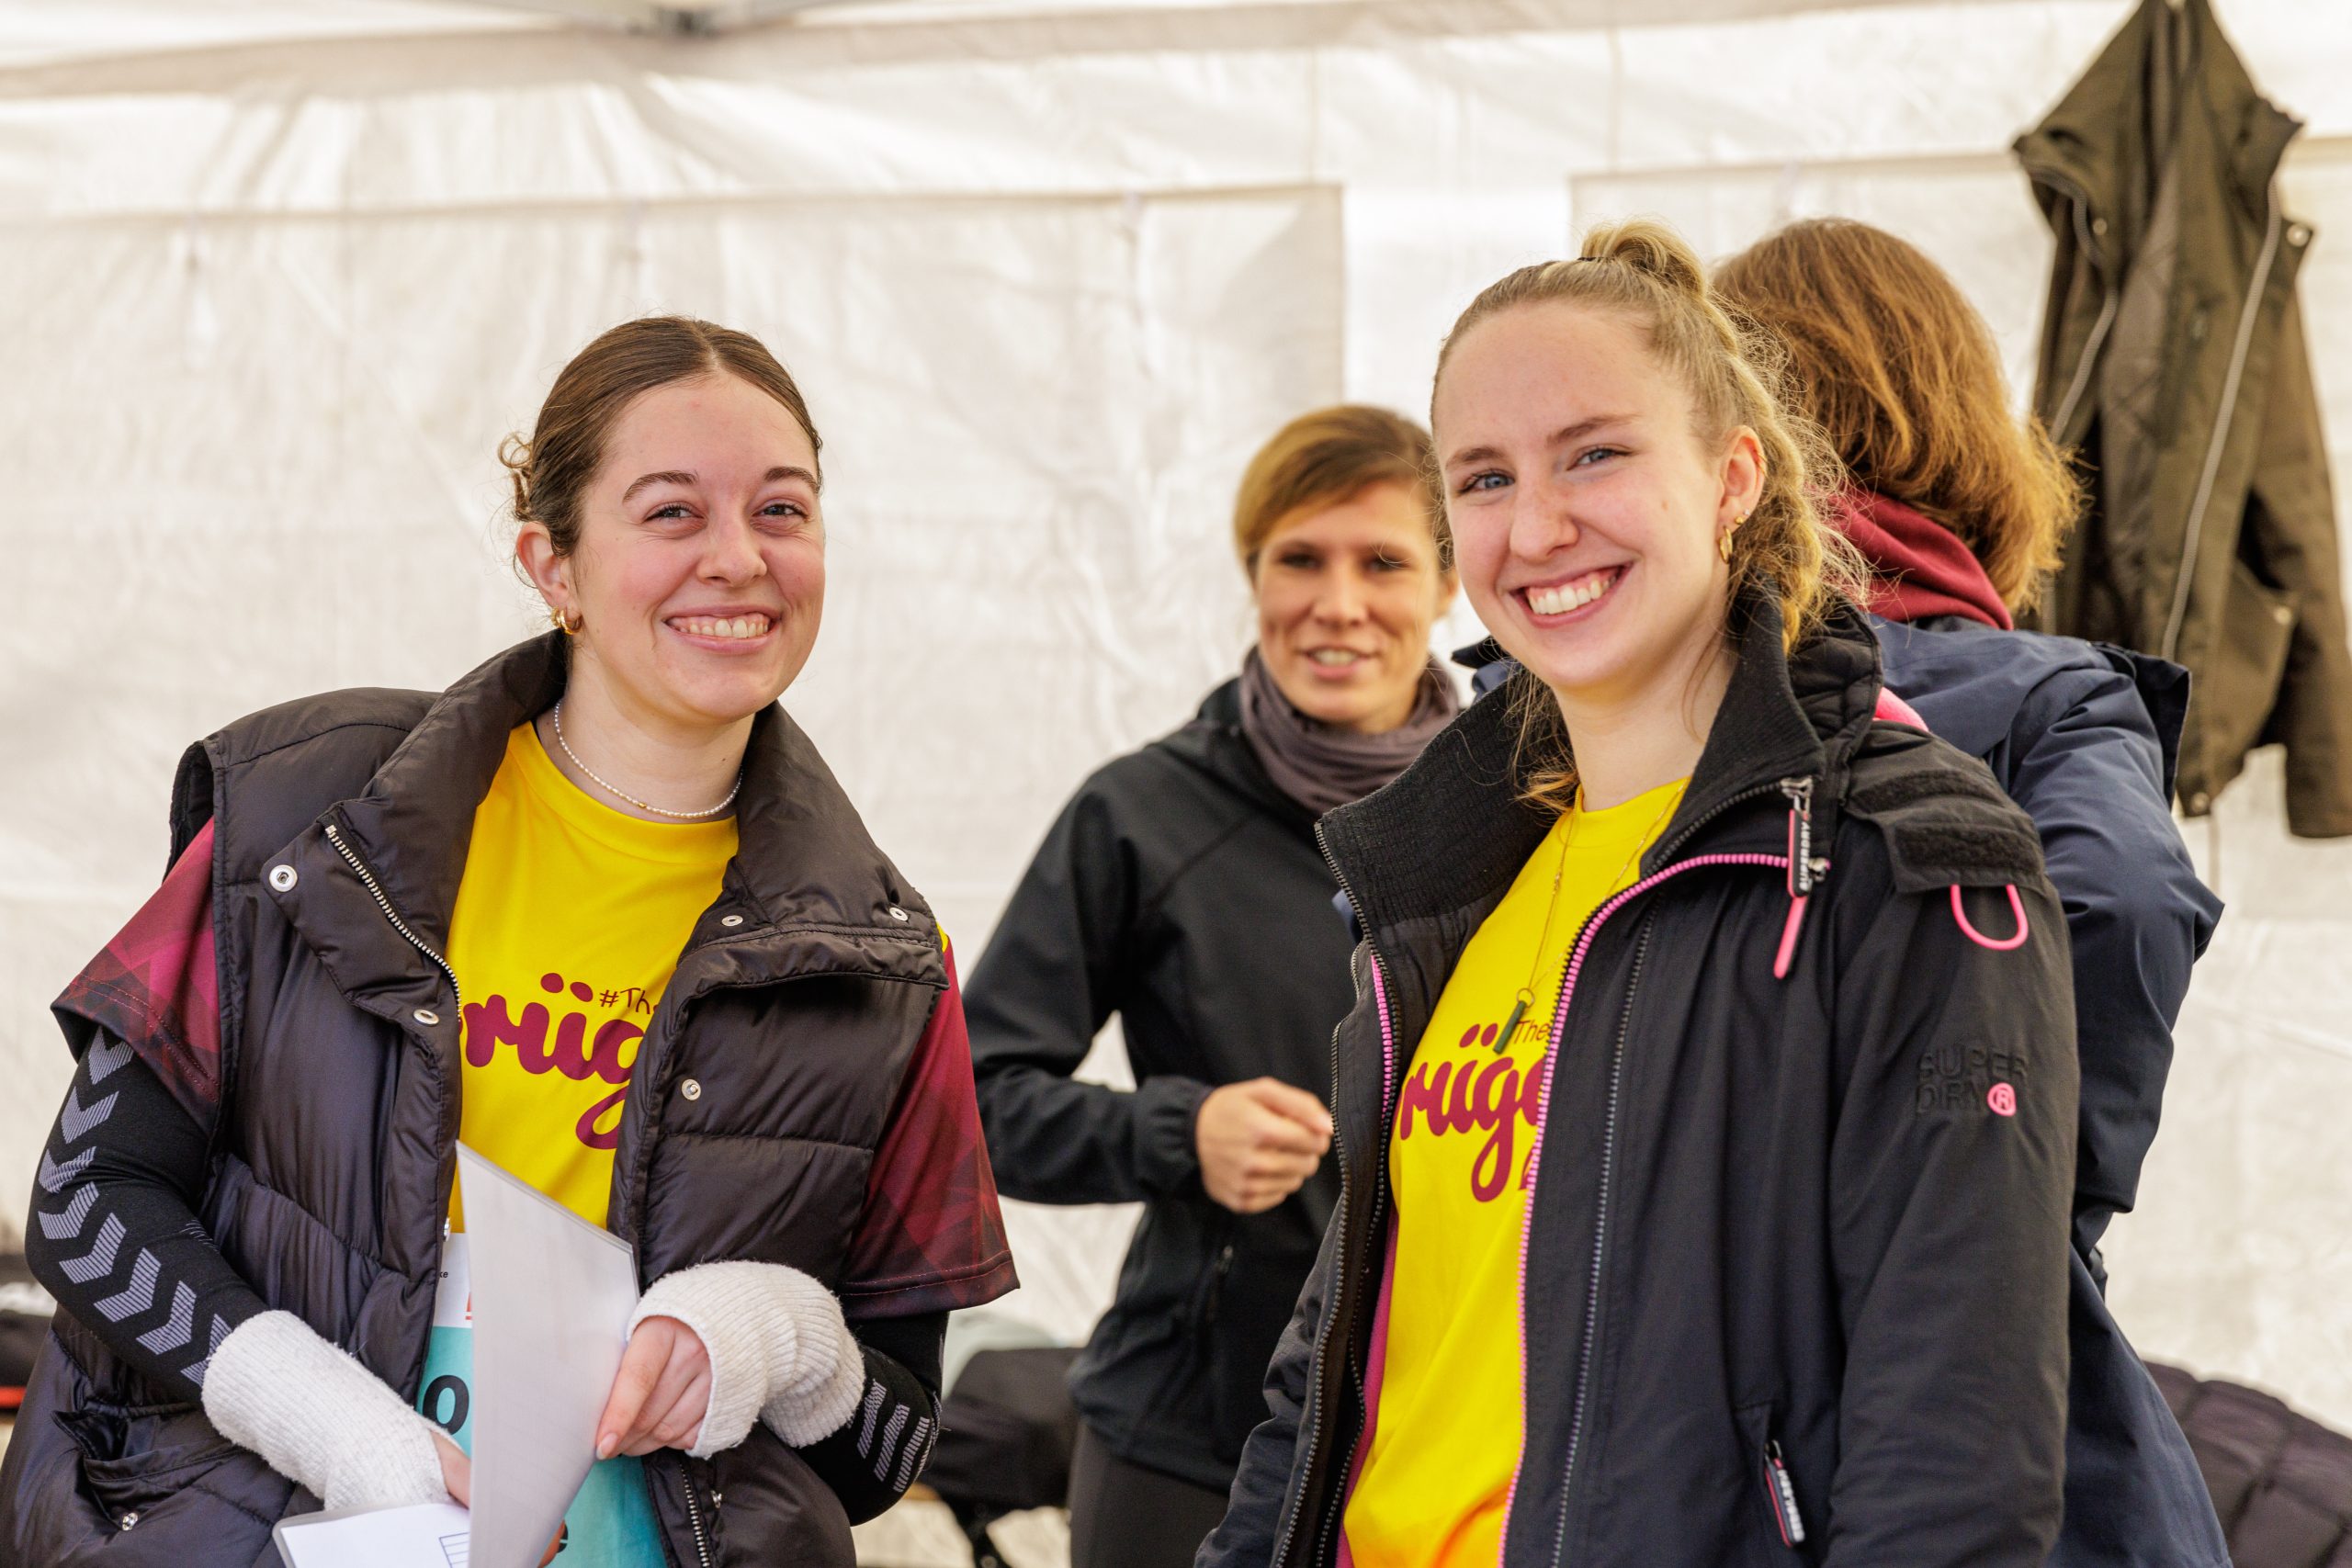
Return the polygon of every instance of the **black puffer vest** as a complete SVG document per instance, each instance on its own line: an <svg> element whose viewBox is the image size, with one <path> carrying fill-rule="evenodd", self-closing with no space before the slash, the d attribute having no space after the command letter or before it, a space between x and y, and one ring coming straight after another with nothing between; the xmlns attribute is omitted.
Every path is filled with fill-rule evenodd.
<svg viewBox="0 0 2352 1568"><path fill-rule="evenodd" d="M216 825L213 905L220 987L222 1101L201 1218L226 1258L272 1306L294 1312L413 1401L424 1361L459 1119L460 998L441 960L476 811L503 758L509 731L560 695L568 666L560 636L510 649L439 695L379 690L334 693L251 715L189 750L174 792L174 857L209 819ZM706 1260L747 1259L790 1265L840 1289L875 1157L916 1048L947 981L932 915L878 850L806 735L776 706L754 721L738 807L741 851L691 934L636 1060L615 1158L609 1228L636 1246L642 1282ZM62 1314L28 1392L0 1482L0 1561L15 1564L277 1564L269 1529L280 1515L319 1506L109 1353L94 1334ZM705 1463L669 1450L648 1460L647 1475L671 1560L679 1565L855 1562L842 1505L792 1450L759 1424L742 1445Z"/></svg>

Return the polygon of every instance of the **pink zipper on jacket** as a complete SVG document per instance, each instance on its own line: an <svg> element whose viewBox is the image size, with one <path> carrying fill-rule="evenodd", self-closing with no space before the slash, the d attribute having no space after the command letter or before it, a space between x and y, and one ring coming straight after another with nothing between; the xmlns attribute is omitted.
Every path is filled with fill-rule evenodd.
<svg viewBox="0 0 2352 1568"><path fill-rule="evenodd" d="M1620 908L1640 895L1681 874L1704 867L1746 866L1789 870L1792 863L1790 856L1758 853L1725 853L1696 856L1663 868L1605 901L1587 923L1568 957L1544 1057L1535 1127L1525 1176L1517 1295L1521 1387L1522 1451L1508 1491L1498 1548L1498 1568L1505 1562L1512 1512L1527 1448L1527 1269L1541 1162L1548 1117L1554 1067L1581 967L1599 931ZM1566 1458L1567 1472L1572 1474L1581 1427L1584 1382L1597 1330L1600 1256L1605 1244L1610 1190L1609 1166L1613 1157L1617 1107L1613 1083L1606 1125L1587 1316ZM1793 942L1793 930L1784 937L1782 955Z"/></svg>

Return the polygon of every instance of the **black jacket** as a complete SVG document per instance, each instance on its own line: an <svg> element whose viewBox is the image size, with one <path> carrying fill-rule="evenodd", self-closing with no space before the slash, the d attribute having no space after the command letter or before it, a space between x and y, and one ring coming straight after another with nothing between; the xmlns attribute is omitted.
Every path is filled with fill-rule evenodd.
<svg viewBox="0 0 2352 1568"><path fill-rule="evenodd" d="M413 1402L424 1362L459 1128L460 1005L441 959L475 815L515 726L561 695L566 639L552 633L499 655L441 694L388 691L332 693L248 716L188 751L175 792L173 859L212 823L211 928L217 952L220 1107L199 1220L221 1253L273 1307L293 1312ZM970 1190L869 1193L876 1156L910 1092L920 1046L956 1005L935 924L913 889L876 848L805 733L774 705L753 722L738 807L740 850L691 934L636 1056L614 1164L608 1227L633 1246L643 1282L706 1260L747 1259L797 1266L842 1294L852 1321L976 1304L1013 1287L981 1164ZM96 1331L61 1312L0 1472L0 1564L276 1564L273 1522L318 1505L115 1352ZM666 1450L645 1471L668 1554L684 1568L786 1562L849 1567L855 1556L843 1504L795 1450L759 1424L741 1445L703 1461ZM78 1052L103 1030L163 1060L187 1047L132 964L109 949L57 1004ZM915 1264L852 1256L868 1203L896 1205L892 1235L922 1231L967 1269L951 1282ZM987 1256L948 1244L987 1237Z"/></svg>
<svg viewBox="0 0 2352 1568"><path fill-rule="evenodd" d="M1331 903L1338 887L1313 840L1313 816L1271 784L1240 731L1238 682L1212 693L1192 723L1095 773L1077 792L1046 837L967 984L967 1007L981 1113L1001 1190L1015 1198L1053 1203L1146 1202L1111 1305L1071 1375L1078 1409L1111 1451L1132 1462L1222 1492L1261 1408L1262 1372L1297 1298L1339 1189L1332 1161L1276 1209L1246 1218L1212 1202L1200 1181L1192 1122L1211 1087L1271 1075L1322 1097L1330 1083L1332 1027L1350 1007L1349 931ZM1137 1089L1124 1092L1071 1079L1103 1022L1117 1013Z"/></svg>
<svg viewBox="0 0 2352 1568"><path fill-rule="evenodd" d="M2132 1208L2142 1166L2155 1134L2172 1050L2172 1025L2222 907L2192 867L2168 807L2188 682L2185 671L2160 660L2066 638L1995 630L1953 617L1905 625L1874 620L1889 685L1911 702L1935 735L1985 762L2001 786L2033 819L2067 918L2075 987L2081 1082L2069 1311L2070 1376L2065 1517L2052 1568L2223 1568L2229 1553L2188 1441L2107 1306L2098 1242L2113 1214Z"/></svg>
<svg viewBox="0 0 2352 1568"><path fill-rule="evenodd" d="M1643 880L1587 921L1542 1100L1518 1313L1524 1348L1526 1438L1503 1538L1505 1564L2011 1564L2039 1568L2059 1528L2066 1380L2065 1305L2076 1086L2064 925L2031 827L1975 761L1912 728L1877 721L1878 649L1850 613L1787 661L1774 610L1748 609L1736 672L1680 808L1643 864ZM1369 934L1355 961L1361 996L1339 1031L1335 1103L1344 1192L1323 1253L1268 1375L1270 1418L1250 1438L1226 1520L1201 1553L1204 1568L1333 1562L1380 1281L1395 1089L1457 957L1549 826L1546 814L1518 800L1508 704L1479 701L1391 787L1323 819L1322 837ZM1769 1444L1783 1453L1804 1537L1792 1550L1767 1479ZM1961 934L1954 902L1992 939L2012 932L2011 886L2031 933L2015 951L1993 952ZM1774 974L1797 892L1809 897L1783 979Z"/></svg>

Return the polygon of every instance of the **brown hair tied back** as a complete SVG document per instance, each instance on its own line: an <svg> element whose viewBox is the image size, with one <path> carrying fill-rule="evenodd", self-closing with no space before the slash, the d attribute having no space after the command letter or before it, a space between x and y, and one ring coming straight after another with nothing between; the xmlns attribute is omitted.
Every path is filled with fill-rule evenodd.
<svg viewBox="0 0 2352 1568"><path fill-rule="evenodd" d="M2083 504L2081 483L2038 421L2016 416L1991 329L1948 276L1915 246L1883 231L1849 220L1822 218L1792 224L1733 258L1717 274L1717 289L1784 345L1797 391L1858 485L1904 502L1953 533L1979 559L2001 598L2015 610L2032 606Z"/></svg>
<svg viewBox="0 0 2352 1568"><path fill-rule="evenodd" d="M1634 219L1589 230L1578 258L1524 266L1482 291L1457 321L1440 351L1438 380L1456 346L1479 323L1516 308L1558 303L1617 311L1646 331L1651 352L1693 395L1695 430L1707 442L1720 441L1742 426L1753 432L1762 452L1763 489L1756 506L1730 537L1731 593L1768 596L1781 607L1785 646L1792 650L1817 633L1836 604L1860 598L1867 571L1852 546L1825 522L1823 509L1842 483L1838 465L1815 429L1782 395L1784 357L1768 337L1725 310L1711 289L1696 253L1672 229L1654 220ZM1564 811L1573 803L1577 777L1558 705L1532 676L1521 675L1513 700L1521 716L1522 752L1530 758L1526 795Z"/></svg>
<svg viewBox="0 0 2352 1568"><path fill-rule="evenodd" d="M570 555L578 546L582 495L601 464L609 433L626 408L639 396L658 387L729 374L768 393L794 417L819 455L823 447L805 401L792 376L755 337L704 321L680 316L654 316L625 322L605 332L579 352L557 376L528 437L511 434L498 447L499 461L509 471L516 522L537 522L546 527L559 555Z"/></svg>

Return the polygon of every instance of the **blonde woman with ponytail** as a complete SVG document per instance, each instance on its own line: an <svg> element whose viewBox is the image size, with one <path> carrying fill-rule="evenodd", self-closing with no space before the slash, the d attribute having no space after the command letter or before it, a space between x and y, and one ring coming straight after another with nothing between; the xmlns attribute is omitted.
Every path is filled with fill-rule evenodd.
<svg viewBox="0 0 2352 1568"><path fill-rule="evenodd" d="M1717 305L1689 247L1657 223L1596 229L1578 259L1521 269L1474 299L1441 349L1431 420L1460 581L1510 670L1389 788L1323 818L1322 840L1361 928L1357 1004L1337 1032L1333 1111L1344 1194L1267 1380L1268 1404L1201 1568L1547 1568L1558 1564L2042 1564L2059 1527L2066 1364L2064 1310L2076 1089L2065 929L2030 821L1883 686L1853 554L1819 514L1836 467L1778 398L1776 362Z"/></svg>

